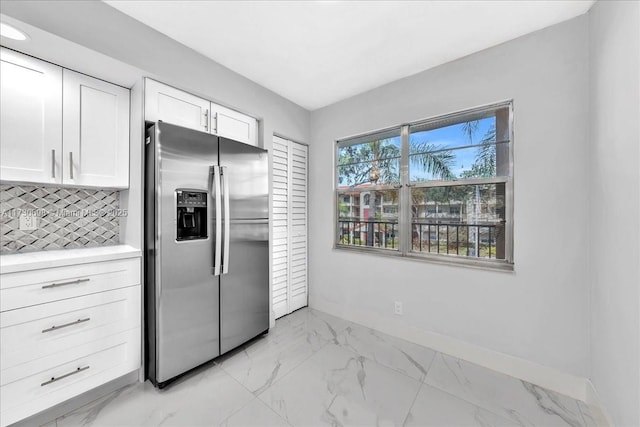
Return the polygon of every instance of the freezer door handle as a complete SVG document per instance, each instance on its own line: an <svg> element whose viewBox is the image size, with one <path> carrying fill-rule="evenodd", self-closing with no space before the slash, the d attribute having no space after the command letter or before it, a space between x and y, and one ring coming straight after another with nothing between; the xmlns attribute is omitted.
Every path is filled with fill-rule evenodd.
<svg viewBox="0 0 640 427"><path fill-rule="evenodd" d="M219 276L221 272L221 268L222 230L221 201L221 174L220 167L216 165L212 166L213 172L213 186L214 184L213 192L215 200L215 243L213 261L213 272L215 276Z"/></svg>
<svg viewBox="0 0 640 427"><path fill-rule="evenodd" d="M229 182L227 170L228 170L226 166L221 166L221 172L223 185L224 197L224 243L222 267L222 274L227 274L228 272L229 261L230 233L230 217L229 194Z"/></svg>

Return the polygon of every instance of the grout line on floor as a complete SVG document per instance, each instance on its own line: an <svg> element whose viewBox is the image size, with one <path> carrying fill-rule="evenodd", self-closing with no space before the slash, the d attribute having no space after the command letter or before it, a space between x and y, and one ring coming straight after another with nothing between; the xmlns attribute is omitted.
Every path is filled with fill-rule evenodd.
<svg viewBox="0 0 640 427"><path fill-rule="evenodd" d="M258 394L256 394L250 390L249 390L254 396L258 397L264 393L276 384L278 383L288 376L303 364L326 346L330 343L327 341L315 351L312 351L312 353L297 364L288 372L278 379L273 382L270 386L263 390ZM271 407L267 403L263 401L267 406Z"/></svg>
<svg viewBox="0 0 640 427"><path fill-rule="evenodd" d="M474 406L485 410L495 415L508 420L513 421L513 420L509 418L502 414L502 415L497 413L492 410L488 409L485 407L477 404L461 396L459 396L449 391L437 386L436 384L431 384L426 382L427 377L425 375L425 381L422 383L425 385L436 389L442 392L459 400L461 400ZM444 354L440 352L437 352L432 361L430 369L433 364L438 354Z"/></svg>
<svg viewBox="0 0 640 427"><path fill-rule="evenodd" d="M277 379L268 387L257 394L251 390L243 384L232 375L225 369L223 364L219 365L222 370L235 381L252 394L256 398L265 392L274 385L278 383L288 376L300 366L304 363L310 358L325 347L331 341L326 341L316 350L312 350L311 354L305 358L300 361L299 363L292 367L290 371L286 373L281 377ZM309 333L305 331L306 336L298 338L299 339L308 337ZM270 407L267 403L263 401L266 405Z"/></svg>
<svg viewBox="0 0 640 427"><path fill-rule="evenodd" d="M511 378L520 382L525 382L553 393L571 400L575 405L579 414L579 418L578 421L582 420L583 422L582 427L587 425L583 415L579 404L579 400L532 383L530 383L522 379L488 368L482 366L457 357L440 352L437 352L433 359L431 366L438 354L449 357L454 358L492 372ZM482 405L477 404L463 397L443 389L437 385L426 382L427 378L425 375L424 383L443 392L487 411L502 418L509 420L513 420L504 414L500 414Z"/></svg>
<svg viewBox="0 0 640 427"><path fill-rule="evenodd" d="M511 422L515 422L515 420L506 416L502 414L496 412L483 406L477 404L465 398L443 389L434 384L424 383L424 385L435 389L458 400L462 401L482 410L486 411L505 420Z"/></svg>
<svg viewBox="0 0 640 427"><path fill-rule="evenodd" d="M432 358L430 362L426 372L423 378L422 382L423 384L425 383L431 369L439 352L435 350L433 350L434 353Z"/></svg>
<svg viewBox="0 0 640 427"><path fill-rule="evenodd" d="M405 416L401 427L405 427L414 405L420 392L425 384L424 383L420 383L420 384L417 391Z"/></svg>
<svg viewBox="0 0 640 427"><path fill-rule="evenodd" d="M293 427L293 424L279 414L268 404L261 399L259 399L256 395L255 399L259 402L265 406L275 414L278 418L283 420L286 424L292 427Z"/></svg>
<svg viewBox="0 0 640 427"><path fill-rule="evenodd" d="M336 344L336 345L356 355L364 358L385 368L391 370L419 383L423 383L435 358L437 351L431 349L434 353L434 357L432 358L428 368L422 380L416 378L396 368L382 363L370 357L364 355L360 353L350 346L346 346L340 343Z"/></svg>
<svg viewBox="0 0 640 427"><path fill-rule="evenodd" d="M266 404L256 396L253 396L253 398L243 405L238 409L221 421L219 425L221 426L225 424L229 419L243 410L250 404L256 400L257 400L278 416L278 418L282 419L287 425L291 426L291 425L288 421L283 418L268 405Z"/></svg>

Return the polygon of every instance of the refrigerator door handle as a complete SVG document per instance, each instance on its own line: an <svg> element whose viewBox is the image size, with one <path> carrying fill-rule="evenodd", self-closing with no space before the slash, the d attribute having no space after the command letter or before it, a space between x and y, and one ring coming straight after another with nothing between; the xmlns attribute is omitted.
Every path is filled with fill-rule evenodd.
<svg viewBox="0 0 640 427"><path fill-rule="evenodd" d="M227 170L227 166L221 166L221 172L223 185L224 197L224 243L222 267L222 274L228 274L229 260L230 236L230 217L229 194L229 182Z"/></svg>
<svg viewBox="0 0 640 427"><path fill-rule="evenodd" d="M214 275L219 276L221 272L222 233L221 196L222 195L221 188L221 171L219 166L215 165L213 167L213 182L214 186L213 190L215 198L215 242L213 264Z"/></svg>

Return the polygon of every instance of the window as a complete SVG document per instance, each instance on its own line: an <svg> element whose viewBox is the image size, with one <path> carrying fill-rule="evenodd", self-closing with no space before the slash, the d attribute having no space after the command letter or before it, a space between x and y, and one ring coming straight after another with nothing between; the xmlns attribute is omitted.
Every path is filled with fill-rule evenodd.
<svg viewBox="0 0 640 427"><path fill-rule="evenodd" d="M507 267L512 263L513 208L511 102L506 102L401 126L392 129L338 141L336 149L336 201L343 201L350 195L353 205L349 210L337 202L336 248L357 249L404 256Z"/></svg>

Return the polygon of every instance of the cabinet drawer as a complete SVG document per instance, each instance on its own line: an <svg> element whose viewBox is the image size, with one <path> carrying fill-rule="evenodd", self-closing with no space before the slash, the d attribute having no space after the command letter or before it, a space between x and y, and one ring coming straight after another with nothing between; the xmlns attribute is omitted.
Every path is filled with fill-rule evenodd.
<svg viewBox="0 0 640 427"><path fill-rule="evenodd" d="M141 289L139 285L85 296L31 307L4 312L0 314L0 341L2 345L0 349L0 365L3 371L20 364L26 371L31 362L47 356L91 342L96 341L102 338L140 326Z"/></svg>
<svg viewBox="0 0 640 427"><path fill-rule="evenodd" d="M0 311L4 311L76 297L119 288L140 284L140 260L136 258L128 259L37 270L5 274L1 275L0 306Z"/></svg>
<svg viewBox="0 0 640 427"><path fill-rule="evenodd" d="M41 368L28 377L4 383L0 388L1 425L6 425L34 414L121 376L138 369L140 364L140 327L129 331L110 336L100 341L84 345L60 354L66 358L63 362L50 360L54 364L40 364ZM11 372L7 372L7 377L12 377Z"/></svg>

